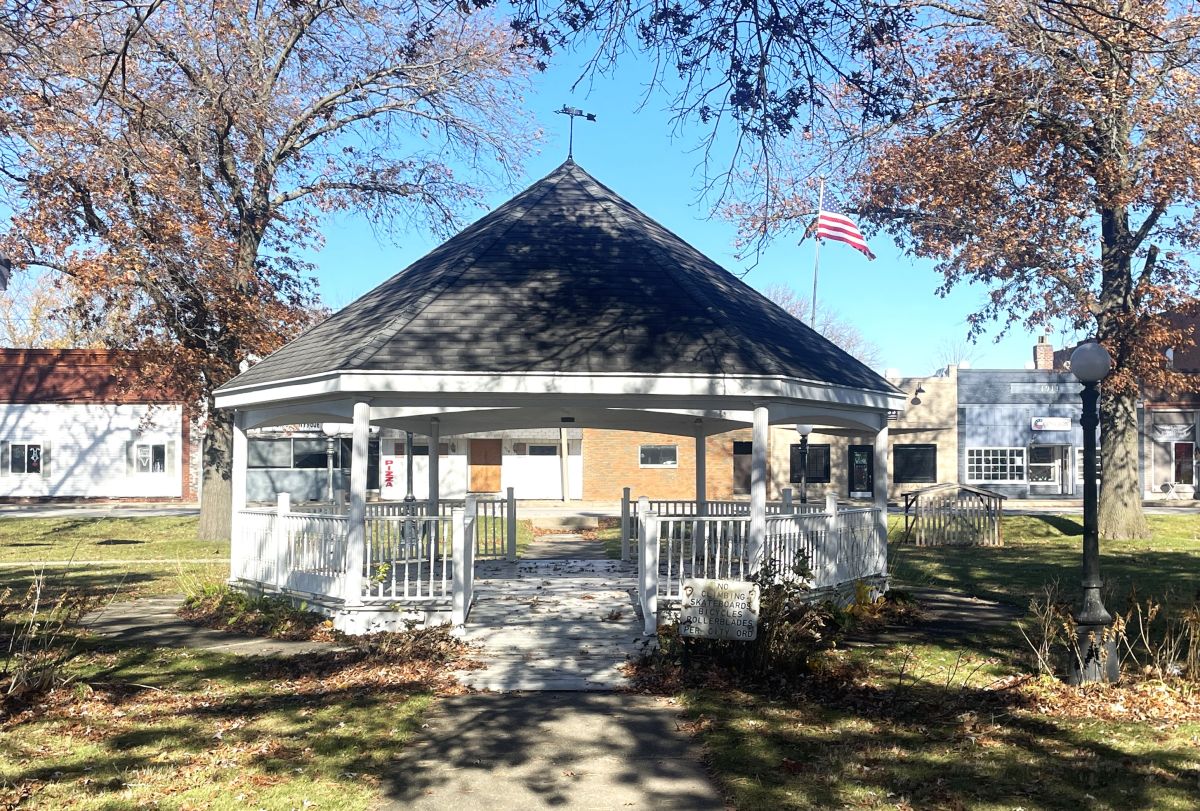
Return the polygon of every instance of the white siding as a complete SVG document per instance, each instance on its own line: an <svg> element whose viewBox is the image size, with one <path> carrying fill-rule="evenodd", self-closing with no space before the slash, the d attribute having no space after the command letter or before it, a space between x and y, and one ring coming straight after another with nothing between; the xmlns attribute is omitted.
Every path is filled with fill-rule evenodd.
<svg viewBox="0 0 1200 811"><path fill-rule="evenodd" d="M407 492L407 474L406 459L403 454L404 440L383 439L381 446L380 473L380 498L387 500L403 500ZM439 457L439 497L443 499L464 499L467 493L468 471L467 442L460 440L450 444L458 451ZM425 455L414 455L413 461L414 473L414 496L419 500L428 500L428 471L429 457ZM390 463L393 472L393 487L388 487L386 474ZM398 453L386 453L392 448L393 442ZM414 444L428 444L427 441Z"/></svg>
<svg viewBox="0 0 1200 811"><path fill-rule="evenodd" d="M12 443L50 444L48 475L11 473L5 463L0 480L0 497L82 497L135 498L180 497L182 493L182 410L180 406L81 404L0 404L0 440L4 454ZM168 450L168 469L160 473L132 473L128 470L127 449L130 442L173 445L173 452Z"/></svg>

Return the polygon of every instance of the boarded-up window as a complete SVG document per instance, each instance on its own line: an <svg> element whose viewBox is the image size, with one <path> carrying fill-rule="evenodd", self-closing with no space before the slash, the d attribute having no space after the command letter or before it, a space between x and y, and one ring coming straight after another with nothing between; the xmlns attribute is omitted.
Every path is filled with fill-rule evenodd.
<svg viewBox="0 0 1200 811"><path fill-rule="evenodd" d="M809 443L807 453L807 473L806 482L816 484L830 482L830 446L826 444L817 444ZM790 472L789 479L790 483L801 483L800 444L791 444L790 449Z"/></svg>
<svg viewBox="0 0 1200 811"><path fill-rule="evenodd" d="M893 480L897 483L933 483L937 481L937 471L936 466L937 448L936 444L914 444L902 445L898 444L893 446Z"/></svg>

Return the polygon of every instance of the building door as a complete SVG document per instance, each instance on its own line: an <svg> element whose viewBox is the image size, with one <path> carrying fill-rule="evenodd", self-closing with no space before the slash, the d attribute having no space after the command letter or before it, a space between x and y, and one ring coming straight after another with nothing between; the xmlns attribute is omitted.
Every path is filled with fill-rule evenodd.
<svg viewBox="0 0 1200 811"><path fill-rule="evenodd" d="M873 494L873 445L851 445L848 449L848 484L849 496L853 498L871 498Z"/></svg>
<svg viewBox="0 0 1200 811"><path fill-rule="evenodd" d="M753 442L735 441L733 445L733 495L749 495L751 488Z"/></svg>
<svg viewBox="0 0 1200 811"><path fill-rule="evenodd" d="M502 443L500 439L470 439L469 444L469 491L480 493L500 493L501 485Z"/></svg>
<svg viewBox="0 0 1200 811"><path fill-rule="evenodd" d="M1175 442L1173 446L1173 455L1174 483L1195 487L1195 445L1191 442Z"/></svg>

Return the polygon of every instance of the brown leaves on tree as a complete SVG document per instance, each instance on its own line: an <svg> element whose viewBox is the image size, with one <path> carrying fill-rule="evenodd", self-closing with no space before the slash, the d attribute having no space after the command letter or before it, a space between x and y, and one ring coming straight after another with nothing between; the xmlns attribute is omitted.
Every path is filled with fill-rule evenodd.
<svg viewBox="0 0 1200 811"><path fill-rule="evenodd" d="M909 40L896 69L913 77L910 108L890 123L867 130L844 122L858 121L853 93L842 94L842 108L827 116L791 176L776 179L770 207L738 211L749 239L783 227L805 228L813 215L816 172L847 179L862 220L889 234L910 255L934 260L942 278L941 293L961 283L980 283L991 290L983 307L968 320L976 336L993 320L1035 331L1048 324L1064 324L1099 339L1115 358L1102 409L1103 464L1101 532L1108 536L1144 535L1137 482L1135 400L1139 388L1196 389L1200 379L1179 374L1165 364L1165 350L1193 345L1189 328L1172 314L1195 314L1200 285L1188 259L1200 246L1200 12L1195 3L1087 1L1065 5L1049 1L978 0L960 5L920 4L925 26Z"/></svg>

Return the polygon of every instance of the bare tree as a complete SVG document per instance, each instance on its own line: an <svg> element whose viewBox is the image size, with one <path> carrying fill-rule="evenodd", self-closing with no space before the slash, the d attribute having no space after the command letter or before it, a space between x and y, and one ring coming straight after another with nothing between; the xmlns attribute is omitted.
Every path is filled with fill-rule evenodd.
<svg viewBox="0 0 1200 811"><path fill-rule="evenodd" d="M838 314L818 305L815 325L810 325L819 333L868 366L878 367L882 360L880 347L867 339L855 325ZM811 314L811 301L788 285L782 284L771 284L762 291L765 296L796 318L807 324Z"/></svg>

